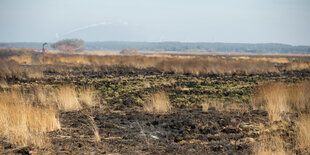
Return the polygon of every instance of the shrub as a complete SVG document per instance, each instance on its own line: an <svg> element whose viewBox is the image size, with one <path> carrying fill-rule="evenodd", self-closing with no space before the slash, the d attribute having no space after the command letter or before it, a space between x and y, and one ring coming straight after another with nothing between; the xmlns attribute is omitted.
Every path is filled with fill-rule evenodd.
<svg viewBox="0 0 310 155"><path fill-rule="evenodd" d="M132 49L126 48L122 50L121 49L120 54L125 55L138 55L138 50L135 48Z"/></svg>
<svg viewBox="0 0 310 155"><path fill-rule="evenodd" d="M83 47L84 41L79 39L63 39L65 40L61 40L53 44L51 44L51 47L55 49L57 49L66 53L79 52L86 50Z"/></svg>

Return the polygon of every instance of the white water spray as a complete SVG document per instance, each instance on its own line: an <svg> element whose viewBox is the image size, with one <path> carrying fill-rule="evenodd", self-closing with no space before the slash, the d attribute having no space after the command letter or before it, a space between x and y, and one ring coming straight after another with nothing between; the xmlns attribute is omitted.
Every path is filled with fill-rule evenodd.
<svg viewBox="0 0 310 155"><path fill-rule="evenodd" d="M94 24L92 24L76 28L66 32L62 33L57 33L55 34L56 38L56 39L60 39L59 38L67 35L73 33L84 30L95 27L102 26L110 25L114 24L118 24L125 25L125 26L129 25L129 23L125 21L121 20L118 20L118 22L106 22L106 21Z"/></svg>

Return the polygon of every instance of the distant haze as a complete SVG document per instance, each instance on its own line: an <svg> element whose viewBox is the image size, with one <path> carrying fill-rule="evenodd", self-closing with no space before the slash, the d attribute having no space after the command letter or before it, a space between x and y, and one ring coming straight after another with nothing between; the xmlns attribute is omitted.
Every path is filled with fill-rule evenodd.
<svg viewBox="0 0 310 155"><path fill-rule="evenodd" d="M221 42L244 43L282 43L296 45L310 45L310 0L75 0L74 0L0 0L0 42L52 42L66 38L78 38L88 41L145 41L150 42L171 41L194 42Z"/></svg>

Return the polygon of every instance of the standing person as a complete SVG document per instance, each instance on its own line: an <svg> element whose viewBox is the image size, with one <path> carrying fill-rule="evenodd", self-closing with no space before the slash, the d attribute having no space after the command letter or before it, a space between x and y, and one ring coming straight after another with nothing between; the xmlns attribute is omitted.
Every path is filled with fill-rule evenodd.
<svg viewBox="0 0 310 155"><path fill-rule="evenodd" d="M45 58L46 52L45 45L47 45L46 41L44 44L43 42L42 49L43 59L43 63L45 63Z"/></svg>

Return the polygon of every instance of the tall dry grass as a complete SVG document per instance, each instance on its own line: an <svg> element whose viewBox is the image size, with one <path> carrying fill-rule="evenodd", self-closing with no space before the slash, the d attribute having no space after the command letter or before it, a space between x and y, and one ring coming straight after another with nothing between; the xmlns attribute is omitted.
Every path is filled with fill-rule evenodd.
<svg viewBox="0 0 310 155"><path fill-rule="evenodd" d="M276 58L278 57L272 58L264 57L261 57L257 58L253 58L253 60L258 61L264 61L273 63L277 63L281 64L285 63L289 63L291 61L287 58L283 57L280 57Z"/></svg>
<svg viewBox="0 0 310 155"><path fill-rule="evenodd" d="M274 64L270 61L261 60L257 59L239 59L241 60L219 58L211 57L177 56L139 56L95 56L67 55L51 54L47 54L44 58L44 64L53 64L51 65L60 64L83 65L108 66L125 66L139 68L155 68L163 72L172 72L181 74L188 73L196 75L207 74L223 74L242 73L246 74L261 73L278 72L278 70ZM17 55L14 59L19 60ZM23 62L17 61L21 63Z"/></svg>
<svg viewBox="0 0 310 155"><path fill-rule="evenodd" d="M86 116L88 117L90 126L94 134L94 140L97 144L98 143L101 141L100 133L99 135L99 130L95 122L93 117L89 115Z"/></svg>
<svg viewBox="0 0 310 155"><path fill-rule="evenodd" d="M88 107L93 107L97 105L98 103L99 105L99 98L97 94L95 89L92 87L85 87L83 88L78 91L79 99L80 103Z"/></svg>
<svg viewBox="0 0 310 155"><path fill-rule="evenodd" d="M39 53L38 51L32 48L0 48L0 57L6 57L26 54L30 55L31 54Z"/></svg>
<svg viewBox="0 0 310 155"><path fill-rule="evenodd" d="M9 88L10 87L8 83L3 79L1 80L0 81L0 88L5 89Z"/></svg>
<svg viewBox="0 0 310 155"><path fill-rule="evenodd" d="M38 58L27 55L22 55L10 57L9 59L14 60L20 64L30 64L35 62L37 64L43 63L48 65L54 65L59 64L103 66L123 66L139 68L154 68L162 72L172 72L180 74L184 74L187 73L196 75L211 74L231 74L235 73L250 74L258 74L279 72L278 66L284 64L286 70L295 70L310 69L307 61L305 60L295 61L296 58L292 59L284 57L242 57L244 56L236 57L210 57L188 56L168 56L164 55L156 56L109 56L81 55L72 55L50 54L46 54L43 61L43 57Z"/></svg>
<svg viewBox="0 0 310 155"><path fill-rule="evenodd" d="M286 117L287 112L299 114L297 120L295 120L296 136L294 138L296 142L296 149L301 150L308 149L309 152L310 144L310 133L309 135L310 127L310 81L303 81L296 83L292 84L280 83L281 82L274 83L270 83L260 86L256 95L253 100L254 107L260 108L266 110L271 121L293 121ZM262 150L260 154L272 154L275 150L272 148L268 149L273 151L273 152ZM270 144L262 141L263 145L265 143L268 145L263 147L262 148L274 145L276 146L276 144ZM283 149L279 149L279 154L283 154ZM279 139L275 141L280 141Z"/></svg>
<svg viewBox="0 0 310 155"><path fill-rule="evenodd" d="M290 109L294 111L295 112L302 114L310 114L310 81L302 81L304 82L294 83L296 84L287 85L286 87L288 94L288 95L286 98L287 102L290 107Z"/></svg>
<svg viewBox="0 0 310 155"><path fill-rule="evenodd" d="M75 86L69 85L65 85L54 88L46 86L42 86L40 85L34 87L30 89L31 95L30 95L35 102L36 103L38 103L43 106L53 106L63 111L72 111L79 110L83 108L82 105L86 107L93 107L99 104L99 97L96 91L93 87L84 87L80 89L76 90Z"/></svg>
<svg viewBox="0 0 310 155"><path fill-rule="evenodd" d="M212 74L226 74L241 73L248 74L261 73L278 72L277 68L271 63L261 61L245 60L237 60L217 58L207 57L208 58L199 57L195 57L197 58L181 59L177 59L173 58L171 59L167 59L167 61L162 61L161 63L157 64L155 68L156 68L164 72L168 72L172 71L176 73L190 73L196 75L207 74L211 73Z"/></svg>
<svg viewBox="0 0 310 155"><path fill-rule="evenodd" d="M70 86L60 86L56 91L57 106L60 110L69 111L73 111L82 109L82 107L78 100L78 96L76 91L74 87Z"/></svg>
<svg viewBox="0 0 310 155"><path fill-rule="evenodd" d="M257 108L262 108L275 115L274 118L279 118L282 112L295 112L301 114L309 114L310 112L310 82L308 81L303 81L296 83L292 84L288 84L279 82L273 82L264 84L258 88L258 90L255 95L252 101L253 105ZM271 120L275 120L273 119L271 118Z"/></svg>
<svg viewBox="0 0 310 155"><path fill-rule="evenodd" d="M7 79L11 78L24 79L38 79L44 77L43 72L43 70L39 68L27 68L21 65L20 65L14 61L9 60L0 58L0 78Z"/></svg>
<svg viewBox="0 0 310 155"><path fill-rule="evenodd" d="M248 56L240 56L236 57L232 57L232 59L239 60L247 60L262 61L274 63L285 64L283 63L288 63L291 61L287 58L283 57L253 57L255 58Z"/></svg>
<svg viewBox="0 0 310 155"><path fill-rule="evenodd" d="M35 104L41 106L51 106L57 108L56 104L57 102L56 93L55 89L50 86L37 85L37 86L32 87L29 91L31 97Z"/></svg>
<svg viewBox="0 0 310 155"><path fill-rule="evenodd" d="M8 91L0 92L0 105L1 109L0 114L0 136L5 138L10 143L21 146L33 145L41 147L45 147L49 143L48 138L45 133L54 130L60 129L60 125L58 117L58 110L69 111L80 110L82 107L79 101L89 107L95 106L98 102L98 98L95 92L95 89L91 87L87 87L78 92L80 96L73 86L61 86L58 88L54 88L42 86L36 86L29 90L25 91L12 88ZM98 129L94 125L94 121L90 120L92 124L92 130L94 131L95 141L100 141L100 137L98 133Z"/></svg>
<svg viewBox="0 0 310 155"><path fill-rule="evenodd" d="M258 108L266 110L268 113L269 119L273 121L278 121L282 119L282 117L283 113L291 111L290 110L290 108L287 102L288 92L285 85L281 83L269 83L260 87L257 95L254 99L253 102L255 107Z"/></svg>
<svg viewBox="0 0 310 155"><path fill-rule="evenodd" d="M19 64L28 65L32 64L32 63L34 60L33 55L27 55L29 54L25 55L27 54L21 54L23 55L16 56L12 56L8 58L8 60L12 60L18 63Z"/></svg>
<svg viewBox="0 0 310 155"><path fill-rule="evenodd" d="M275 121L281 120L286 112L293 112L301 114L310 114L310 81L302 81L302 82L291 84L287 84L278 82L265 84L259 87L257 92L252 101L253 105L257 108L266 110L268 112L270 120Z"/></svg>
<svg viewBox="0 0 310 155"><path fill-rule="evenodd" d="M41 147L47 145L47 139L45 136L46 132L55 130L60 129L60 125L59 121L57 117L57 110L50 106L40 106L34 105L35 100L34 99L16 90L10 90L12 91L0 92L0 105L1 109L0 114L0 135L6 138L7 141L13 144L25 146L26 145L33 145Z"/></svg>
<svg viewBox="0 0 310 155"><path fill-rule="evenodd" d="M285 149L285 144L283 140L278 136L270 136L265 135L261 136L259 143L255 145L252 154L257 155L287 155L291 154Z"/></svg>
<svg viewBox="0 0 310 155"><path fill-rule="evenodd" d="M288 63L287 70L310 70L310 63L308 62L294 62L289 64Z"/></svg>
<svg viewBox="0 0 310 155"><path fill-rule="evenodd" d="M6 59L1 59L0 57L0 78L7 79L7 78L11 78L15 77L20 78L22 77L22 70L16 62L10 61Z"/></svg>
<svg viewBox="0 0 310 155"><path fill-rule="evenodd" d="M171 111L172 107L170 103L168 95L164 92L160 91L162 92L157 92L151 95L150 99L144 104L144 109L146 112L155 114L158 113L167 113Z"/></svg>
<svg viewBox="0 0 310 155"><path fill-rule="evenodd" d="M212 108L219 111L223 111L224 109L224 105L223 101L217 100L209 100L205 102L202 104L202 111L206 112L207 111L211 108Z"/></svg>
<svg viewBox="0 0 310 155"><path fill-rule="evenodd" d="M297 129L297 139L296 137L297 147L301 148L308 148L310 152L310 132L309 134L310 128L310 115L308 114L304 114L300 116L296 123Z"/></svg>

